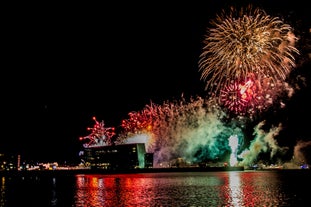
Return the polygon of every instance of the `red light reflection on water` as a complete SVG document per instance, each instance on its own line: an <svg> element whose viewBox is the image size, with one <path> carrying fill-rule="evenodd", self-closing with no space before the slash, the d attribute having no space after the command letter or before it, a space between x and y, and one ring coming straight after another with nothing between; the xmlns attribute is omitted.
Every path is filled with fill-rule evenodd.
<svg viewBox="0 0 311 207"><path fill-rule="evenodd" d="M227 175L225 173L223 177L224 183L220 192L222 194L220 195L225 197L225 200L228 206L236 207L241 206L255 206L256 201L255 203L256 198L254 195L254 190L252 185L245 185L244 182L248 183L251 182L252 178L251 174L242 174L239 172L231 172ZM240 180L242 179L243 181Z"/></svg>
<svg viewBox="0 0 311 207"><path fill-rule="evenodd" d="M282 206L287 205L289 201L288 192L282 188L282 181L277 173L269 172L205 172L200 173L178 173L156 174L129 174L107 175L76 175L76 191L74 201L76 207L94 206L114 206L112 207L125 206L229 206L233 207L248 206Z"/></svg>
<svg viewBox="0 0 311 207"><path fill-rule="evenodd" d="M130 174L132 175L112 175L108 176L96 175L85 175L77 176L76 187L77 191L75 199L77 206L101 206L104 204L107 206L127 206L131 204L136 205L142 202L144 203L149 202L153 199L153 191L143 192L153 181L147 178L142 179L142 175ZM147 192L149 197L145 197ZM84 202L87 201L87 204Z"/></svg>
<svg viewBox="0 0 311 207"><path fill-rule="evenodd" d="M268 173L262 172L229 172L229 174L221 174L221 178L224 182L221 188L220 197L224 197L226 205L224 206L230 206L234 207L247 206L251 207L254 206L277 206L282 205L286 203L286 199L284 194L280 189L280 184L278 179L275 173L269 173L269 177L266 177Z"/></svg>

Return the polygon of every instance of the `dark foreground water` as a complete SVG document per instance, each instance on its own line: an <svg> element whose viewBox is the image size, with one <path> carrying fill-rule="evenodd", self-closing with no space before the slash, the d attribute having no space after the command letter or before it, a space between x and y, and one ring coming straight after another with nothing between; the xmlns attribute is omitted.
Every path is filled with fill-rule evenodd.
<svg viewBox="0 0 311 207"><path fill-rule="evenodd" d="M47 176L19 176L15 177L11 176L1 176L0 203L1 207L7 206L12 207L43 207L47 206L84 207L123 207L130 206L137 207L141 206L164 207L178 207L183 206L187 207L210 206L311 206L311 174L310 170L281 170L277 171L242 171L220 172L196 172L174 173L158 173L124 174L107 175L95 174L86 174Z"/></svg>

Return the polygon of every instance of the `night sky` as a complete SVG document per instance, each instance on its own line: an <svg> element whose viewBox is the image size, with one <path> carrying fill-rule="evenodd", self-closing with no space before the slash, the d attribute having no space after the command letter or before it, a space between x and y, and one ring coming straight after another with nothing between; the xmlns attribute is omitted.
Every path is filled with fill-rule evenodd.
<svg viewBox="0 0 311 207"><path fill-rule="evenodd" d="M79 141L79 137L88 135L87 127L92 127L94 123L92 116L105 121L105 126L118 126L122 119L128 118L127 114L132 111L138 111L151 102L160 104L164 101L177 99L183 94L187 96L206 96L205 85L198 71L198 57L201 51L203 37L209 21L221 9L235 4L231 0L223 1L212 1L171 4L155 2L151 3L114 3L100 4L84 3L61 4L45 3L41 5L13 5L7 8L3 21L2 49L4 50L1 81L1 132L0 151L20 154L26 159L43 160L70 160L76 157L82 145ZM306 1L294 1L282 4L275 0L273 5L263 1L249 1L264 8L269 14L283 17L295 30L295 34L304 38L298 48L302 53L298 60L298 68L293 75L301 74L309 85L304 86L289 102L286 109L279 113L281 119L287 119L286 143L301 138L311 141L311 135L309 131L310 103L310 64L305 63L310 52L310 36L309 29L311 16ZM269 118L271 113L262 115Z"/></svg>

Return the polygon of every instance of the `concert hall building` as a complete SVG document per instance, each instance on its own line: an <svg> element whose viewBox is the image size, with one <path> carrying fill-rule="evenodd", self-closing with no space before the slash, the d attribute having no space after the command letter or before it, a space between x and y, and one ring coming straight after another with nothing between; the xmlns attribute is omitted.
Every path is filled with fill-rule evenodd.
<svg viewBox="0 0 311 207"><path fill-rule="evenodd" d="M135 169L140 168L153 168L153 153L146 153L145 147L145 143L135 143L133 144L125 144L94 147L84 148L82 155L84 161L86 165L91 167L93 169L121 170Z"/></svg>

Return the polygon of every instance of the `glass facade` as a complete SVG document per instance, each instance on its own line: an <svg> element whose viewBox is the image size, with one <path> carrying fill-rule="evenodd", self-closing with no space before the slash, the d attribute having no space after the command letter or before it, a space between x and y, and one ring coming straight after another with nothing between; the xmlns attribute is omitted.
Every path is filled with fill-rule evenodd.
<svg viewBox="0 0 311 207"><path fill-rule="evenodd" d="M117 170L122 170L152 167L153 161L153 155L149 153L146 153L145 147L145 143L138 143L134 144L128 144L108 146L95 147L85 148L84 151L84 158L86 165L88 165L92 168L98 169Z"/></svg>

